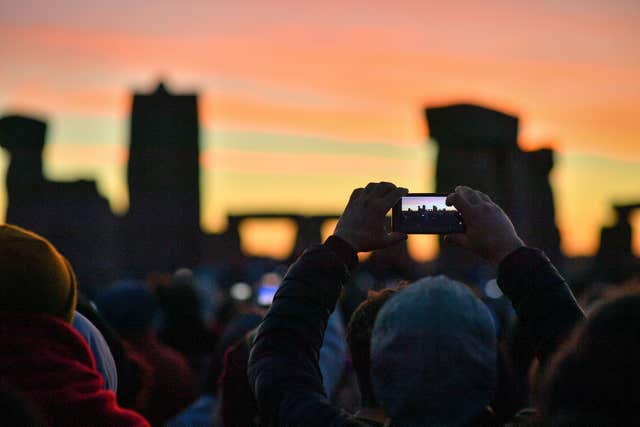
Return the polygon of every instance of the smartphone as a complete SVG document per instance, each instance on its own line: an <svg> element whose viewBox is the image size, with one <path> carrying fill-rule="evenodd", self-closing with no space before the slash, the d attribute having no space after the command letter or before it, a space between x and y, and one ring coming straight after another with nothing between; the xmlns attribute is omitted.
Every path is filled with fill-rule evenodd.
<svg viewBox="0 0 640 427"><path fill-rule="evenodd" d="M267 307L271 305L276 292L279 287L278 285L266 284L261 284L258 286L257 297L257 301L258 305Z"/></svg>
<svg viewBox="0 0 640 427"><path fill-rule="evenodd" d="M410 193L402 198L393 208L392 213L392 230L409 234L440 234L459 233L464 232L464 225L462 217L455 207L445 205L447 194L431 193Z"/></svg>

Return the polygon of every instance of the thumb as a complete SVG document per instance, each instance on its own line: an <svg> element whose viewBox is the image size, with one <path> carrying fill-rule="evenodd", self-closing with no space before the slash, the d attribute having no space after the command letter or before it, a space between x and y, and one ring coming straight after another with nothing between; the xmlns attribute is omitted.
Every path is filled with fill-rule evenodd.
<svg viewBox="0 0 640 427"><path fill-rule="evenodd" d="M385 247L387 247L398 243L407 239L407 234L399 232L391 232L386 234L383 238L383 242Z"/></svg>
<svg viewBox="0 0 640 427"><path fill-rule="evenodd" d="M457 233L453 234L448 234L444 236L444 239L445 243L454 245L459 246L464 248L468 248L469 246L469 241L468 237L464 234L460 233Z"/></svg>

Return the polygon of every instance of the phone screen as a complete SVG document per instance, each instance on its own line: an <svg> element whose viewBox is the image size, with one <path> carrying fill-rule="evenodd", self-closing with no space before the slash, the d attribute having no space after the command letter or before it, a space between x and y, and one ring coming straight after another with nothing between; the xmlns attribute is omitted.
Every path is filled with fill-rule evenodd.
<svg viewBox="0 0 640 427"><path fill-rule="evenodd" d="M275 285L265 284L261 284L258 288L257 299L257 303L262 306L269 306L272 302L276 292L279 286Z"/></svg>
<svg viewBox="0 0 640 427"><path fill-rule="evenodd" d="M394 208L392 218L393 230L410 234L443 234L464 232L464 226L462 217L455 207L445 205L447 194L409 194L402 198Z"/></svg>

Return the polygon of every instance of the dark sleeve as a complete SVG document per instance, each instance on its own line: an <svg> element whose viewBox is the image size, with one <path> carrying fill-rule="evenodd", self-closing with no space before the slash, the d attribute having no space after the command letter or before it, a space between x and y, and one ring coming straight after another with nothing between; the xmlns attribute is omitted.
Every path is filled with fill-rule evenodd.
<svg viewBox="0 0 640 427"><path fill-rule="evenodd" d="M318 363L318 356L329 315L334 309L342 287L350 277L349 267L358 262L353 249L337 238L330 238L325 244L310 248L291 266L274 298L271 308L259 328L251 351L248 366L248 378L257 401L263 425L278 426L362 426L347 413L332 406L325 395Z"/></svg>
<svg viewBox="0 0 640 427"><path fill-rule="evenodd" d="M566 336L585 316L575 299L567 283L543 252L533 248L523 247L513 252L502 261L498 270L498 285L511 301L518 316L529 336L533 349L543 365L555 351Z"/></svg>

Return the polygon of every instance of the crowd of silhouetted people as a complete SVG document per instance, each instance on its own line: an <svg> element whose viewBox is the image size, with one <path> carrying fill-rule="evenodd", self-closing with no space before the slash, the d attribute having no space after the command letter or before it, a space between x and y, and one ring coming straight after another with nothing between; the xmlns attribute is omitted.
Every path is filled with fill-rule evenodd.
<svg viewBox="0 0 640 427"><path fill-rule="evenodd" d="M444 236L445 243L462 247L496 267L496 278L487 289L439 275L376 283L371 274L359 268L358 253L390 248L408 238L404 233L387 231L385 215L408 191L389 183L372 183L353 192L331 236L323 243L309 248L281 275L278 291L270 304L259 303L245 288L254 289L260 283L231 285L219 292L205 292L192 271L184 268L172 274L149 274L145 280L124 279L88 296L77 281L72 266L47 239L14 225L0 225L0 426L142 426L193 427L284 426L443 426L634 425L640 403L640 286L637 279L618 284L592 283L577 295L544 253L523 243L505 212L485 194L467 187L457 187L446 199L464 217L465 232Z"/></svg>
<svg viewBox="0 0 640 427"><path fill-rule="evenodd" d="M444 233L450 230L459 228L461 221L458 212L445 209L438 209L436 205L429 209L423 205L416 210L409 209L400 211L401 219L401 229L409 232L430 234L433 233Z"/></svg>

